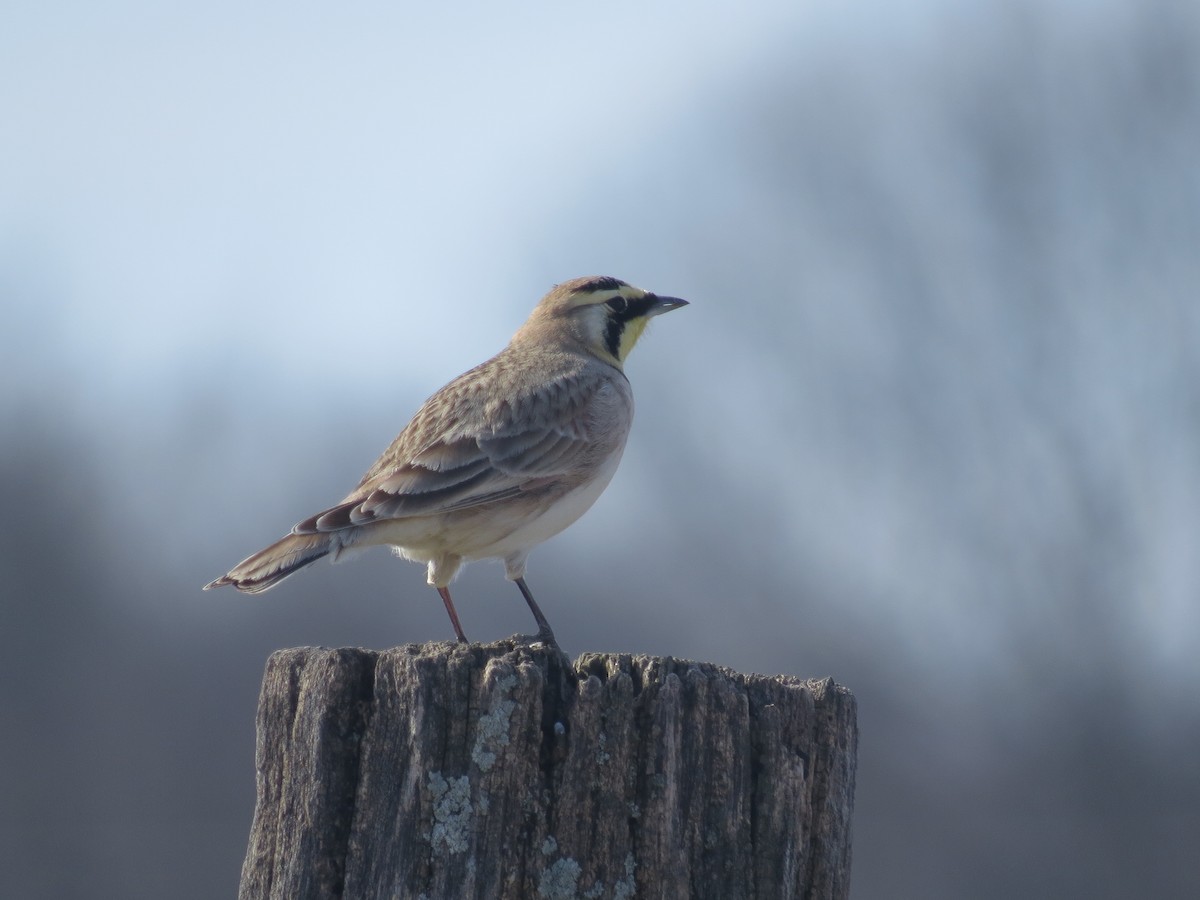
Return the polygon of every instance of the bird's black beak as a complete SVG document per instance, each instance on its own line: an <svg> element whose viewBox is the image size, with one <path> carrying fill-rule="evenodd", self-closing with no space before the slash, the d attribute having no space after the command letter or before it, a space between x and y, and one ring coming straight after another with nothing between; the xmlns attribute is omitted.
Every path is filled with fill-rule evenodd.
<svg viewBox="0 0 1200 900"><path fill-rule="evenodd" d="M678 298L661 296L653 294L648 294L647 299L652 301L650 306L646 313L647 317L651 317L688 305L688 301Z"/></svg>

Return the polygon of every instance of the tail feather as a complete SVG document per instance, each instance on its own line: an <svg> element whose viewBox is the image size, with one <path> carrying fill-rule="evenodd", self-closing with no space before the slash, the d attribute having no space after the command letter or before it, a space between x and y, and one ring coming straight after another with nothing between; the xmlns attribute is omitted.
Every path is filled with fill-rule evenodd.
<svg viewBox="0 0 1200 900"><path fill-rule="evenodd" d="M229 584L241 592L256 593L268 590L299 570L327 555L340 547L337 537L331 534L290 534L239 563L225 575L206 585L204 591Z"/></svg>

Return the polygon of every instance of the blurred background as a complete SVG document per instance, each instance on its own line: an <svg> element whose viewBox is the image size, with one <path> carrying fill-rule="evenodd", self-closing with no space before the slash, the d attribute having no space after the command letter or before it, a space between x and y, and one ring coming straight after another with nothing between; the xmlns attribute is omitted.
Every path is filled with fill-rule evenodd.
<svg viewBox="0 0 1200 900"><path fill-rule="evenodd" d="M857 694L861 729L852 890L856 898L1200 897L1200 604L1200 6L1187 0L1037 0L565 4L45 3L0 11L0 592L0 862L8 897L214 898L234 896L254 802L254 713L261 672L273 649L302 645L379 647L452 637L446 614L420 569L376 550L343 567L320 564L263 597L199 587L347 491L430 392L501 348L549 285L582 274L611 274L693 304L656 323L628 363L640 416L616 480L587 517L533 554L528 579L566 649L671 654L755 672L834 677ZM454 595L468 635L486 641L534 628L518 593L492 562L461 576Z"/></svg>

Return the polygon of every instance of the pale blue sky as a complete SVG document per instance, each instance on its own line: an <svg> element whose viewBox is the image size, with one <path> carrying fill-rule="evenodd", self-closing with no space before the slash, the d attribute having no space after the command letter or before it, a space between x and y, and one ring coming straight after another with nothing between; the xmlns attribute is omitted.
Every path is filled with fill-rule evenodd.
<svg viewBox="0 0 1200 900"><path fill-rule="evenodd" d="M446 5L371 3L336 8L315 4L47 4L22 4L0 29L0 161L0 239L7 269L45 282L54 310L36 313L64 353L108 372L143 377L215 348L295 371L326 347L352 342L364 326L441 330L448 306L470 304L454 323L468 358L492 350L549 282L615 266L623 260L576 257L546 268L538 255L562 220L586 200L586 215L609 216L615 227L638 211L593 208L593 185L638 160L672 155L687 166L676 131L710 96L743 79L808 13L797 4L495 4ZM430 359L411 354L358 359L364 375L388 378L428 370Z"/></svg>

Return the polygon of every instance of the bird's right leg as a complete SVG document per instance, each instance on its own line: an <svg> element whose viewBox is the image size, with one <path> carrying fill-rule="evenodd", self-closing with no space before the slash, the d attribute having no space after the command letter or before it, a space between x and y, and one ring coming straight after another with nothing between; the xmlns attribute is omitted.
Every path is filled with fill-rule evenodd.
<svg viewBox="0 0 1200 900"><path fill-rule="evenodd" d="M522 575L514 580L527 603L539 627L537 639L552 646L557 647L557 641L547 620L534 599Z"/></svg>

